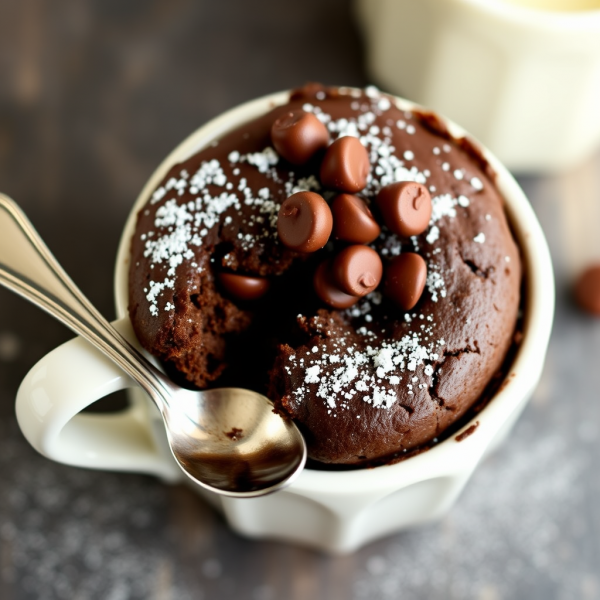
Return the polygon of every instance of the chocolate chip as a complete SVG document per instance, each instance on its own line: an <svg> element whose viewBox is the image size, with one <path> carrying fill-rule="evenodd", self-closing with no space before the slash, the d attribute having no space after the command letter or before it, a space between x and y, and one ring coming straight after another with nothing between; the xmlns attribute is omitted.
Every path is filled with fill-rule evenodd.
<svg viewBox="0 0 600 600"><path fill-rule="evenodd" d="M273 124L271 130L271 139L276 151L289 162L296 165L305 164L319 149L327 147L330 138L328 128L313 114L299 109L283 113Z"/></svg>
<svg viewBox="0 0 600 600"><path fill-rule="evenodd" d="M431 217L432 206L430 193L424 185L409 181L393 183L384 187L379 191L376 202L382 214L385 223L392 232L405 237L422 234L427 228Z"/></svg>
<svg viewBox="0 0 600 600"><path fill-rule="evenodd" d="M321 165L320 178L323 185L343 192L355 193L365 188L370 168L369 156L366 149L357 138L350 136L344 136L333 142L328 148Z"/></svg>
<svg viewBox="0 0 600 600"><path fill-rule="evenodd" d="M313 252L326 245L332 230L333 221L330 208L321 195L312 192L304 191L293 194L282 203L279 211L277 225L279 237L283 244L292 249L302 252Z"/></svg>
<svg viewBox="0 0 600 600"><path fill-rule="evenodd" d="M362 199L354 195L348 194L340 194L334 198L331 205L331 209L333 217L333 234L336 239L359 244L366 244L371 242L379 236L380 232L380 228L367 205Z"/></svg>
<svg viewBox="0 0 600 600"><path fill-rule="evenodd" d="M427 275L427 269L425 261L419 254L407 252L401 254L390 261L385 270L384 283L383 290L385 295L391 299L404 310L410 310L417 304L423 292L425 286Z"/></svg>
<svg viewBox="0 0 600 600"><path fill-rule="evenodd" d="M325 303L333 308L340 309L348 308L353 305L359 300L358 296L351 295L347 294L338 288L334 282L331 271L331 260L328 259L319 265L316 270L313 279L313 283L314 289L318 297Z"/></svg>
<svg viewBox="0 0 600 600"><path fill-rule="evenodd" d="M220 284L227 294L239 300L248 301L257 299L263 296L268 290L270 286L270 281L264 278L230 273L218 273L217 277Z"/></svg>
<svg viewBox="0 0 600 600"><path fill-rule="evenodd" d="M575 283L574 292L575 298L580 307L592 314L600 316L600 263L589 267L581 273Z"/></svg>
<svg viewBox="0 0 600 600"><path fill-rule="evenodd" d="M381 281L383 268L381 260L377 252L368 246L360 245L354 245L346 248L337 254L332 263L332 272L335 284L345 293L361 297L373 291Z"/></svg>

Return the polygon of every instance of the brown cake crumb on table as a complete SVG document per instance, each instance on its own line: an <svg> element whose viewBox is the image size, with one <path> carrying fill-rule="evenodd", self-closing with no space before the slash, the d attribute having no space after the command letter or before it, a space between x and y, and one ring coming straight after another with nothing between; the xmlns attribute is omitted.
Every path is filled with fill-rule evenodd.
<svg viewBox="0 0 600 600"><path fill-rule="evenodd" d="M254 389L270 397L281 414L295 420L306 438L311 460L343 466L369 465L417 452L452 428L474 406L501 369L512 342L520 300L521 263L491 171L470 142L455 141L432 125L432 117L397 109L392 99L371 87L364 91L311 85L293 92L289 105L280 106L224 136L219 141L172 168L140 212L132 244L132 258L129 279L129 310L134 329L142 345L160 359L176 381L198 387L235 385ZM328 129L332 142L345 135L357 136L368 151L371 168L365 189L358 193L381 226L381 233L369 246L379 254L385 266L402 252L415 252L428 264L424 291L416 306L407 312L381 294L381 286L344 310L333 309L318 298L312 286L316 266L345 246L332 238L325 248L308 254L288 249L277 237L277 217L281 203L294 193L303 190L320 193L330 203L336 193L320 185L319 166L325 150L321 149L306 163L298 167L277 155L269 135L275 119L293 108L314 114ZM427 229L420 235L402 238L385 227L374 201L380 188L398 181L414 181L428 187L433 208ZM231 295L219 282L220 272L269 279L268 291L257 300L244 300Z"/></svg>

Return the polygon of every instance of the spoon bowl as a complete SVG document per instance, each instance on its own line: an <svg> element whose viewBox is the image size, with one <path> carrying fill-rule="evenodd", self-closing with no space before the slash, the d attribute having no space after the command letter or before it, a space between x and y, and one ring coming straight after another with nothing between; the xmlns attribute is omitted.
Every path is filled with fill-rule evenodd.
<svg viewBox="0 0 600 600"><path fill-rule="evenodd" d="M272 403L265 397L250 390L234 388L192 391L177 386L120 335L92 305L63 270L18 206L7 196L0 193L0 284L29 300L81 335L112 360L146 391L162 415L171 452L184 473L197 484L218 494L236 497L253 497L268 494L289 485L305 465L307 454L305 441L294 423L274 413Z"/></svg>
<svg viewBox="0 0 600 600"><path fill-rule="evenodd" d="M180 391L174 400L177 404L177 411L165 413L170 447L175 458L187 475L205 487L229 496L253 496L262 495L280 487L282 482L288 482L305 462L304 440L292 422L284 420L274 412L271 402L265 397L250 390L234 388L222 388L202 392Z"/></svg>

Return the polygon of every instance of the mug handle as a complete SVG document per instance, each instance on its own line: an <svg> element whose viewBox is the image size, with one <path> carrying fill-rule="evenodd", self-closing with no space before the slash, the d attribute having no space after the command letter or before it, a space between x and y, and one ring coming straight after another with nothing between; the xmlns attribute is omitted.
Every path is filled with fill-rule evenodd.
<svg viewBox="0 0 600 600"><path fill-rule="evenodd" d="M136 402L123 411L107 414L79 413L94 402L116 391L139 386L114 363L93 347L89 342L78 336L58 347L42 358L28 373L19 388L16 401L17 421L27 441L41 454L57 462L87 468L148 473L170 482L180 480L180 474L174 462L161 452L153 438L147 408ZM135 338L129 320L125 318L111 323L125 338L135 344Z"/></svg>

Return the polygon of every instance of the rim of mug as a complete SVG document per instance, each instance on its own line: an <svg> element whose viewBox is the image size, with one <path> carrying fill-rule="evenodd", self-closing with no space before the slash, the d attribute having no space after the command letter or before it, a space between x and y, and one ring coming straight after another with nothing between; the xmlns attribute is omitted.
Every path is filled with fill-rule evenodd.
<svg viewBox="0 0 600 600"><path fill-rule="evenodd" d="M567 30L596 30L600 25L600 8L590 9L566 10L546 9L520 5L504 0L452 0L456 3L468 5L481 11L519 24L538 29Z"/></svg>
<svg viewBox="0 0 600 600"><path fill-rule="evenodd" d="M360 492L397 488L435 477L441 477L471 469L478 461L503 425L532 392L540 376L550 335L554 310L554 280L549 250L540 225L530 204L517 182L495 156L449 119L439 115L454 138L467 137L476 144L496 175L496 185L505 201L505 208L520 249L526 280L527 296L524 309L524 327L522 340L511 367L499 389L482 410L453 435L425 451L397 463L362 469L331 471L305 469L290 487L280 493L306 493L325 492L334 497ZM114 282L116 309L119 318L127 317L127 288L130 242L138 212L172 165L182 161L234 128L287 101L289 97L289 90L268 95L238 106L209 121L186 138L167 156L150 177L133 205L126 222L118 248ZM401 110L428 110L423 107L397 96L390 95ZM456 437L475 425L475 433L458 442ZM146 356L158 365L158 361L145 352Z"/></svg>

